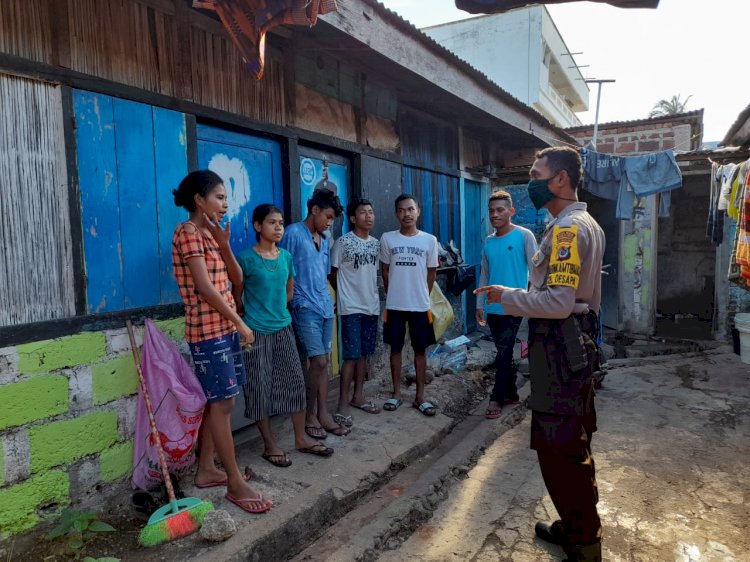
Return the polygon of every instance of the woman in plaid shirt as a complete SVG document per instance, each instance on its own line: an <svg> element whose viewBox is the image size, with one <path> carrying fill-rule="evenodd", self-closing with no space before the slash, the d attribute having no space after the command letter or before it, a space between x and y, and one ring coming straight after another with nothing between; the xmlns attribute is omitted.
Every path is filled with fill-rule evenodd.
<svg viewBox="0 0 750 562"><path fill-rule="evenodd" d="M185 308L186 322L185 336L190 348L196 372L207 398L198 468L195 481L197 487L227 486L227 500L251 513L265 512L272 506L271 502L262 498L261 494L249 486L240 471L236 459L230 419L235 399L246 381L241 354L241 344L251 345L255 335L238 314L229 283L242 283L242 271L231 249L229 223L223 229L219 223L225 216L228 206L226 191L220 176L206 169L188 174L173 193L176 205L183 207L189 212L189 219L177 226L173 238L173 269ZM214 463L214 452L218 454L226 472L219 470Z"/></svg>

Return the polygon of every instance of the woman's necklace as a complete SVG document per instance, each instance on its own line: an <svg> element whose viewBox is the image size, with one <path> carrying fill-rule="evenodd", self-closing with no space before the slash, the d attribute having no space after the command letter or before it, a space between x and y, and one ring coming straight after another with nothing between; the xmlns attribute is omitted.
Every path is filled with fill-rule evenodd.
<svg viewBox="0 0 750 562"><path fill-rule="evenodd" d="M274 258L270 258L267 260L261 253L261 252L256 250L262 261L265 269L270 272L276 272L278 269L280 260L279 259L279 252L278 248L275 248L275 252L273 252ZM271 262L273 265L273 267L270 267L267 262Z"/></svg>

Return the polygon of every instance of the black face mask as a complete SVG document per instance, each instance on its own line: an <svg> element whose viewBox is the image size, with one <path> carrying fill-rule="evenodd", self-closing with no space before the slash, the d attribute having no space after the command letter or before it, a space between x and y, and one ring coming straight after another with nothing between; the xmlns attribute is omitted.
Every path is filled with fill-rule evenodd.
<svg viewBox="0 0 750 562"><path fill-rule="evenodd" d="M528 194L531 201L535 208L538 210L542 209L548 203L557 197L549 190L548 183L552 178L547 179L533 179L528 182L527 187Z"/></svg>

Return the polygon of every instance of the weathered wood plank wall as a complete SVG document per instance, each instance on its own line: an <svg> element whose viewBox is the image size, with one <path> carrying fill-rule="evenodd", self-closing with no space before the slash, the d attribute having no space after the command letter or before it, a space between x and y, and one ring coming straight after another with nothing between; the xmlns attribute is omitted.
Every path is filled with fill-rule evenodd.
<svg viewBox="0 0 750 562"><path fill-rule="evenodd" d="M286 125L288 121L284 99L284 65L268 51L265 74L261 81L254 80L246 70L241 56L218 22L187 8L178 0L47 0L0 0L0 51L36 61L59 65L86 74L165 95L175 97L275 125Z"/></svg>
<svg viewBox="0 0 750 562"><path fill-rule="evenodd" d="M75 315L75 309L66 165L65 161L61 96L60 88L49 84L0 75L0 217L0 325L12 325Z"/></svg>

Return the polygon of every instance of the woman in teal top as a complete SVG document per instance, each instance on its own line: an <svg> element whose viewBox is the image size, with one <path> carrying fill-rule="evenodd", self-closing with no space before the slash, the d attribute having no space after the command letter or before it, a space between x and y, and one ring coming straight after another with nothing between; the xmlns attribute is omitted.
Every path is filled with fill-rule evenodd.
<svg viewBox="0 0 750 562"><path fill-rule="evenodd" d="M289 467L292 461L279 446L270 428L270 416L291 413L295 436L295 446L299 452L328 457L334 450L310 439L304 431L305 415L305 381L291 326L291 318L287 305L293 294L293 279L294 271L291 254L275 245L283 237L284 223L281 211L269 203L255 207L252 218L258 243L237 257L243 273L243 283L234 289L238 295L241 291L244 320L255 333L255 343L244 353L248 381L244 386L245 416L256 422L264 442L263 458L278 467Z"/></svg>

